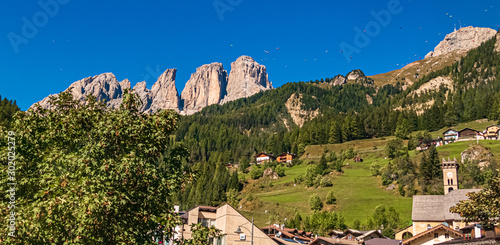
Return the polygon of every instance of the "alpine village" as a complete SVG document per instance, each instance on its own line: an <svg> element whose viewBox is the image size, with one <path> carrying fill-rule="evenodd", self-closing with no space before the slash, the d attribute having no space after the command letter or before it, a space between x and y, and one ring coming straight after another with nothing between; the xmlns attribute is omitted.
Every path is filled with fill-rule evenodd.
<svg viewBox="0 0 500 245"><path fill-rule="evenodd" d="M21 111L14 100L3 98L0 103L0 122L2 135L15 130L16 146L16 180L16 203L15 228L4 227L7 231L17 233L15 240L5 232L0 238L6 244L121 244L312 245L356 244L361 245L500 244L500 33L493 29L477 27L463 27L449 34L426 57L387 73L367 76L359 69L328 78L287 83L274 89L265 67L248 56L242 56L232 63L229 74L220 62L203 65L193 73L180 94L175 87L176 69L166 69L150 90L141 82L132 87L129 80L118 81L113 73L108 73L87 77L68 85L68 89L37 102L26 111ZM10 167L7 140L0 144L3 173ZM9 191L8 179L2 178L0 186L5 194ZM1 199L2 207L8 207L9 195ZM1 208L5 217L9 217L9 209Z"/></svg>

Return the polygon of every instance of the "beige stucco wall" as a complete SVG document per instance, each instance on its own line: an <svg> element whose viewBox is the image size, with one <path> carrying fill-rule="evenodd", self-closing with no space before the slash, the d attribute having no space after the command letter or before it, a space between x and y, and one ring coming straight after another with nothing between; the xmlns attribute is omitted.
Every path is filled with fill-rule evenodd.
<svg viewBox="0 0 500 245"><path fill-rule="evenodd" d="M395 235L395 239L398 240L404 240L403 238L403 234L407 232L411 233L412 235L413 233L413 226L410 226L406 228L397 232Z"/></svg>
<svg viewBox="0 0 500 245"><path fill-rule="evenodd" d="M438 230L438 231L428 234L426 236L419 238L409 244L414 245L431 245L451 240L455 238L459 238L459 236L457 236L446 231L442 230ZM438 233L438 238L434 238L434 233ZM445 233L449 233L449 237L445 239Z"/></svg>
<svg viewBox="0 0 500 245"><path fill-rule="evenodd" d="M428 230L427 228L428 224L430 224L432 228L437 226L441 224L443 224L443 222L438 222L420 221L414 221L413 224L413 236L414 236L420 233Z"/></svg>
<svg viewBox="0 0 500 245"><path fill-rule="evenodd" d="M216 218L216 213L206 212L201 212L199 211L199 207L196 207L189 211L188 220L187 224L184 225L184 229L183 236L185 239L189 239L192 237L191 234L191 224L195 224L198 223L198 218L205 218L215 220Z"/></svg>
<svg viewBox="0 0 500 245"><path fill-rule="evenodd" d="M226 234L225 235L226 244L239 245L248 245L251 240L251 233L252 227L251 220L247 219L229 205L227 204L217 209L216 227L222 231L222 234ZM254 237L254 245L276 245L276 243L257 227L255 226L253 227ZM243 231L246 236L246 241L240 241L240 235L233 232L237 230L238 226L241 226L241 230Z"/></svg>

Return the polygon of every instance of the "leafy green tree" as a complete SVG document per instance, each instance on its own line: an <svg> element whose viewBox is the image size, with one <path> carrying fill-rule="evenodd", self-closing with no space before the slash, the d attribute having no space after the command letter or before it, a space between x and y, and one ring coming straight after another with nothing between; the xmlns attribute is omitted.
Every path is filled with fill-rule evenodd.
<svg viewBox="0 0 500 245"><path fill-rule="evenodd" d="M281 177L285 176L285 167L281 165L277 165L279 166L276 166L275 171L278 176Z"/></svg>
<svg viewBox="0 0 500 245"><path fill-rule="evenodd" d="M250 172L250 177L253 179L258 179L263 176L263 170L256 165L253 165Z"/></svg>
<svg viewBox="0 0 500 245"><path fill-rule="evenodd" d="M157 228L159 223L165 226L166 235L181 221L174 212L172 197L191 176L181 165L187 154L186 149L179 145L168 149L170 134L177 128L179 117L174 111L161 111L155 114L140 113L137 109L139 99L132 94L126 93L120 110L111 110L91 97L83 104L72 100L71 93L63 92L52 102L54 110L47 110L40 107L24 112L17 113L11 127L13 131L9 134L2 127L1 134L15 139L16 171L10 180L6 178L0 178L0 189L5 193L9 187L6 182L16 182L15 194L16 200L15 208L16 216L16 238L12 239L2 232L0 239L9 244L102 244L151 243L151 238L147 234ZM2 172L7 173L8 165L6 141L1 141L0 149L1 153ZM9 197L5 195L0 199L2 207L8 207ZM3 209L2 213L6 218L9 210Z"/></svg>
<svg viewBox="0 0 500 245"><path fill-rule="evenodd" d="M321 198L316 194L314 194L309 197L309 204L312 211L319 211L323 208L323 204Z"/></svg>
<svg viewBox="0 0 500 245"><path fill-rule="evenodd" d="M335 196L334 197L334 193L332 189L331 191L329 191L326 197L326 204L335 204L336 200L337 200Z"/></svg>
<svg viewBox="0 0 500 245"><path fill-rule="evenodd" d="M386 156L393 159L401 155L402 155L402 151L404 150L403 140L399 138L397 138L387 142L385 150Z"/></svg>
<svg viewBox="0 0 500 245"><path fill-rule="evenodd" d="M484 189L478 192L473 192L466 194L469 198L465 200L460 201L455 207L450 208L450 212L456 213L465 218L466 222L481 222L483 226L487 229L492 229L494 225L500 217L500 176L497 175Z"/></svg>
<svg viewBox="0 0 500 245"><path fill-rule="evenodd" d="M395 136L401 139L408 139L408 137L410 133L408 121L403 115L401 113L398 119L397 124L395 131Z"/></svg>

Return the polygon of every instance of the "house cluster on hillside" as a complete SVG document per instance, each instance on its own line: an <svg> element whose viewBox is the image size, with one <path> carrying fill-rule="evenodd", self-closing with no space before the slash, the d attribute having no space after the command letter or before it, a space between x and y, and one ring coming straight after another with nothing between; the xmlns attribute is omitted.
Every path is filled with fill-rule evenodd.
<svg viewBox="0 0 500 245"><path fill-rule="evenodd" d="M256 164L264 164L268 162L277 161L281 163L291 163L297 156L294 154L288 152L284 152L277 156L274 156L273 154L265 152L261 152L254 156L256 157L255 158Z"/></svg>
<svg viewBox="0 0 500 245"><path fill-rule="evenodd" d="M444 244L500 244L500 230L497 226L493 231L484 231L479 224L473 223L466 223L460 215L449 211L451 207L468 198L466 194L470 192L477 192L481 189L459 189L458 176L458 171L459 165L456 159L450 160L443 159L442 166L443 175L444 195L419 195L413 196L412 219L412 225L406 227L395 234L395 238L402 240L402 245L421 245Z"/></svg>
<svg viewBox="0 0 500 245"><path fill-rule="evenodd" d="M426 150L432 145L437 147L455 142L463 141L478 140L500 140L500 125L490 125L485 130L481 131L469 128L465 128L459 131L453 129L449 129L442 133L443 137L438 137L437 139L433 139L431 142L424 144L424 143L417 148L417 150Z"/></svg>
<svg viewBox="0 0 500 245"><path fill-rule="evenodd" d="M160 239L153 237L157 243L175 245L174 240L181 239L188 239L192 238L191 224L200 224L205 227L213 226L221 231L222 237L217 239L210 239L209 243L213 245L244 245L250 242L255 245L299 245L303 244L318 245L380 245L384 244L389 245L398 245L401 241L390 239L381 234L379 230L363 231L348 229L341 231L333 230L329 232L328 237L322 237L307 231L301 230L294 228L286 228L282 225L277 224L264 227L260 229L252 223L254 221L246 218L238 211L230 205L226 204L220 207L198 206L187 211L179 211L176 205L176 211L181 217L183 225L175 228L172 239L166 238Z"/></svg>
<svg viewBox="0 0 500 245"><path fill-rule="evenodd" d="M389 239L378 230L362 231L347 229L342 231L336 230L331 230L326 237L319 236L313 232L301 230L277 224L264 227L260 229L250 220L243 216L238 210L227 204L220 207L198 206L187 211L179 211L178 206L175 211L181 216L183 225L175 228L173 239L153 237L158 243L173 245L176 239L188 239L192 237L191 224L198 224L205 227L213 226L221 231L222 237L210 240L210 244L217 245L242 245L250 243L256 245L298 245L302 244L317 245L419 245L446 244L500 244L500 229L496 226L494 230L484 230L478 223L466 223L460 215L449 211L450 207L454 206L462 200L468 199L465 193L481 191L477 189L459 189L458 176L458 165L456 159L443 160L442 164L444 195L417 195L413 197L412 220L413 224L395 233L395 239Z"/></svg>

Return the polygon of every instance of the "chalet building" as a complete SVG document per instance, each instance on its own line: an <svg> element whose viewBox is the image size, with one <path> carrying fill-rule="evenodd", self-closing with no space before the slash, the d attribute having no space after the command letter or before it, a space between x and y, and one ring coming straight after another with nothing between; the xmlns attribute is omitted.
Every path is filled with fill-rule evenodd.
<svg viewBox="0 0 500 245"><path fill-rule="evenodd" d="M387 239L387 237L383 236L378 230L362 231L360 231L352 229L348 229L344 231L344 236L339 240L345 240L361 242L365 242L372 239L377 238L382 238Z"/></svg>
<svg viewBox="0 0 500 245"><path fill-rule="evenodd" d="M314 241L309 244L312 245L362 245L363 243L364 242L356 241L344 240L336 238L324 237L317 237Z"/></svg>
<svg viewBox="0 0 500 245"><path fill-rule="evenodd" d="M275 158L272 154L269 154L265 152L261 152L255 156L256 162L258 164L264 164L268 162L271 162L276 160L276 156Z"/></svg>
<svg viewBox="0 0 500 245"><path fill-rule="evenodd" d="M500 229L497 227L495 227L495 230L486 231L478 224L472 224L459 230L463 233L461 238L457 238L450 241L442 242L443 243L436 243L440 245L451 244L474 245L495 245L500 244Z"/></svg>
<svg viewBox="0 0 500 245"><path fill-rule="evenodd" d="M459 132L455 130L451 129L449 129L444 132L443 133L443 140L445 144L448 144L453 142L459 139Z"/></svg>
<svg viewBox="0 0 500 245"><path fill-rule="evenodd" d="M462 237L462 233L447 226L441 223L440 225L424 231L410 238L403 241L401 245L426 245L435 244L452 240L453 239L460 238Z"/></svg>
<svg viewBox="0 0 500 245"><path fill-rule="evenodd" d="M492 125L488 127L487 127L484 133L484 135L485 139L490 140L500 140L500 136L499 138L500 132L500 126L498 125Z"/></svg>
<svg viewBox="0 0 500 245"><path fill-rule="evenodd" d="M192 239L191 224L200 224L206 227L213 226L221 231L223 237L219 239L211 240L209 244L220 245L247 245L251 240L252 229L253 231L253 244L258 245L277 245L278 243L273 240L246 218L230 205L227 204L220 207L198 206L190 210L184 212L181 216L183 223L183 229L181 229L180 237L187 239Z"/></svg>
<svg viewBox="0 0 500 245"><path fill-rule="evenodd" d="M440 137L436 138L438 139L433 139L431 143L433 145L436 147L438 147L444 145L444 142L442 138Z"/></svg>
<svg viewBox="0 0 500 245"><path fill-rule="evenodd" d="M292 163L293 159L297 158L297 156L293 154L287 152L283 152L278 156L276 160L281 163Z"/></svg>
<svg viewBox="0 0 500 245"><path fill-rule="evenodd" d="M465 128L458 132L460 141L461 140L476 140L477 136L481 134L479 131L473 129L467 128Z"/></svg>
<svg viewBox="0 0 500 245"><path fill-rule="evenodd" d="M313 236L312 232L308 232L291 228L280 227L277 225L267 226L262 228L261 230L272 239L279 244L307 244L313 241Z"/></svg>
<svg viewBox="0 0 500 245"><path fill-rule="evenodd" d="M354 159L354 162L363 162L363 159L358 156L357 155Z"/></svg>

